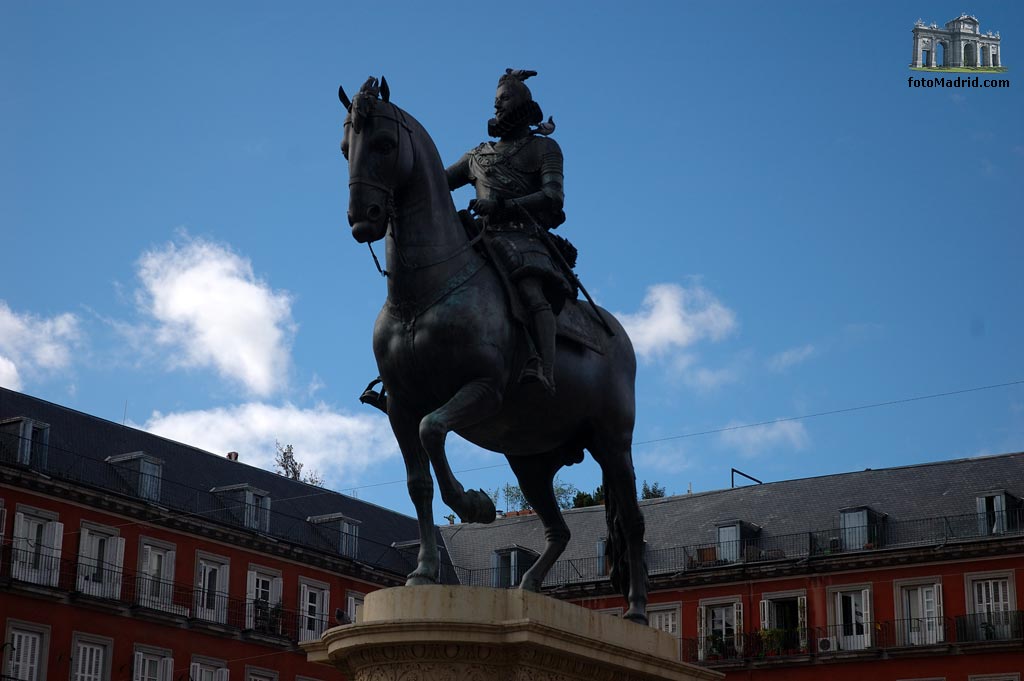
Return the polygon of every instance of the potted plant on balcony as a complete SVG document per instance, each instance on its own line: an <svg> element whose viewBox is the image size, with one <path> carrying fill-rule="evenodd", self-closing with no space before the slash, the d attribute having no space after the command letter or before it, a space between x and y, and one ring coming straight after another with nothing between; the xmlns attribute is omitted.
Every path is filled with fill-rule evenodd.
<svg viewBox="0 0 1024 681"><path fill-rule="evenodd" d="M784 640L786 632L782 629L778 628L770 628L768 629L761 629L760 634L763 654L767 656L777 656L782 654Z"/></svg>
<svg viewBox="0 0 1024 681"><path fill-rule="evenodd" d="M722 659L724 655L725 645L724 639L721 633L716 632L711 634L708 640L708 653L707 657L708 661L718 661Z"/></svg>

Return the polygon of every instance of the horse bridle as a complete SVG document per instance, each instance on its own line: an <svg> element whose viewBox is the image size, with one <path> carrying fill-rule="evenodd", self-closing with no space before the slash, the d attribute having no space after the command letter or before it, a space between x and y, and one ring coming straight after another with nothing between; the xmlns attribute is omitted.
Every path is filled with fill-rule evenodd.
<svg viewBox="0 0 1024 681"><path fill-rule="evenodd" d="M367 185L385 193L386 232L390 231L395 242L397 255L405 268L413 270L428 268L449 261L476 244L482 236L482 232L453 252L435 261L424 264L414 264L408 262L400 246L395 220L394 195L394 187L360 175L350 176L349 183L350 192L353 185ZM400 130L403 129L412 137L413 130L407 122L401 109L392 104L392 109L398 113L398 117L375 112L362 115L366 118L382 118L395 122L396 138L396 146L391 171L392 178L400 160L402 135ZM389 277L391 273L382 268L380 262L373 249L372 242L366 242L376 267L382 277ZM411 145L413 157L412 166L416 165L416 145Z"/></svg>

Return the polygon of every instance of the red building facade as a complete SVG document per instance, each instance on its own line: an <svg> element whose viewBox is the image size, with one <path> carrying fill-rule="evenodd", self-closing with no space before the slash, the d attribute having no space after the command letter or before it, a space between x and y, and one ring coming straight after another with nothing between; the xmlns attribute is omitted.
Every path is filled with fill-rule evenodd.
<svg viewBox="0 0 1024 681"><path fill-rule="evenodd" d="M409 565L408 547L418 535L415 519L227 459L0 389L0 625L3 629L3 678L24 680L119 681L326 681L342 679L338 671L308 663L298 643L318 638L324 629L354 616L364 594L381 587L402 584Z"/></svg>
<svg viewBox="0 0 1024 681"><path fill-rule="evenodd" d="M682 660L725 672L727 680L835 680L1020 681L1024 667L1024 615L1019 597L1024 587L1024 518L1020 499L1024 488L1024 454L1011 454L781 482L642 502L646 519L651 590L648 614L651 624L678 637ZM544 547L543 531L536 517L522 516L500 520L495 528L467 525L441 528L455 563L468 566L466 580L503 587L516 582ZM604 551L604 508L568 510L565 515L573 534L567 559L557 562L544 585L550 595L620 617L626 602L609 587Z"/></svg>

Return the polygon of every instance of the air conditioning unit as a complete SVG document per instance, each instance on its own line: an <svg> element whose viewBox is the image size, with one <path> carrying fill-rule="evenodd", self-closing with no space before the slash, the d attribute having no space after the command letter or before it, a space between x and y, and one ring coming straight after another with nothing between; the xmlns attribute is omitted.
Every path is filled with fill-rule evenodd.
<svg viewBox="0 0 1024 681"><path fill-rule="evenodd" d="M838 552L841 548L841 542L839 537L830 537L829 540L829 550L834 552Z"/></svg>
<svg viewBox="0 0 1024 681"><path fill-rule="evenodd" d="M838 649L837 643L835 637L823 637L818 639L817 644L817 648L819 652L831 652Z"/></svg>

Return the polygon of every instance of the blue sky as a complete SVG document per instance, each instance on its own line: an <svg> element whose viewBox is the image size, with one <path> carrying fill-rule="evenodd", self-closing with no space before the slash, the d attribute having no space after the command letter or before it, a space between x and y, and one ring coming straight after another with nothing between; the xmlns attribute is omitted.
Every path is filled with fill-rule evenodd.
<svg viewBox="0 0 1024 681"><path fill-rule="evenodd" d="M726 487L733 466L767 481L1024 449L1024 384L718 434L648 442L718 428L1024 379L1020 221L1024 148L1022 87L1024 10L1014 2L842 3L552 3L531 5L511 21L507 3L302 3L176 3L165 5L7 2L0 9L0 225L6 252L0 272L0 384L115 421L125 421L220 453L238 449L243 461L268 466L276 440L287 443L336 490L358 487L359 497L409 513L401 461L383 418L355 400L375 371L369 333L386 291L366 249L350 239L346 222L347 167L338 150L343 117L336 86L354 91L368 75L387 75L394 100L426 125L447 164L485 138L496 80L506 67L537 69L531 86L565 154L567 224L561 229L581 250L579 275L598 300L626 320L640 357L635 457L638 479L659 480L672 494ZM1010 89L909 89L912 26L917 18L943 23L966 10L1002 35ZM449 450L456 471L467 486L493 488L512 478L503 458L454 441ZM599 468L589 459L561 476L584 490L599 483Z"/></svg>

